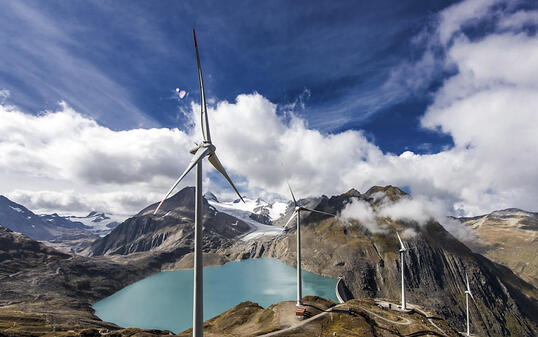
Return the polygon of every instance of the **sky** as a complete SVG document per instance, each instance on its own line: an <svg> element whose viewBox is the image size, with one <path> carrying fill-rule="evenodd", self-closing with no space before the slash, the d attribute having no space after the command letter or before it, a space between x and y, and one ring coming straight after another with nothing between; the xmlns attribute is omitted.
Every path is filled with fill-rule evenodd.
<svg viewBox="0 0 538 337"><path fill-rule="evenodd" d="M252 198L289 199L285 182L288 178L299 197L340 194L353 187L364 193L372 185L393 185L403 187L419 200L449 215L472 216L511 206L538 212L538 38L538 4L534 1L473 0L455 1L264 1L161 1L150 4L144 1L0 1L0 193L36 211L80 214L96 210L129 216L161 198L191 159L188 150L201 138L199 92L191 28L196 28L204 77L212 136L221 161L242 193ZM205 164L204 187L224 199L234 199L234 193L210 166ZM176 87L189 92L184 99L177 99ZM194 184L192 173L180 187Z"/></svg>

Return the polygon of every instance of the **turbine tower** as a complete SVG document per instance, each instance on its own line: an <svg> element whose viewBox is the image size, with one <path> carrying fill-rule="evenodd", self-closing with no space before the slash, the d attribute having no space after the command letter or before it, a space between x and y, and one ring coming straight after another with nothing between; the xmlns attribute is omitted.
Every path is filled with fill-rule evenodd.
<svg viewBox="0 0 538 337"><path fill-rule="evenodd" d="M155 216L162 205L182 179L196 166L195 210L195 232L194 255L194 271L193 326L193 337L203 337L203 272L202 249L202 166L203 158L207 156L209 161L224 177L229 183L242 201L244 201L220 162L215 152L216 148L211 141L203 83L198 48L194 28L193 35L196 54L199 82L201 94L201 112L202 142L196 145L190 152L194 156L184 172L173 185L153 213Z"/></svg>
<svg viewBox="0 0 538 337"><path fill-rule="evenodd" d="M400 247L401 247L399 251L400 252L401 272L401 306L402 310L407 310L406 305L405 288L404 267L404 254L407 249L404 245L400 237L398 232L396 232L398 239L400 243Z"/></svg>
<svg viewBox="0 0 538 337"><path fill-rule="evenodd" d="M470 336L470 324L469 305L469 296L471 297L474 302L474 298L471 292L468 278L467 273L465 274L466 280L466 288L465 292L466 298L466 312L467 322L466 320L467 330L466 335L469 336Z"/></svg>
<svg viewBox="0 0 538 337"><path fill-rule="evenodd" d="M297 217L297 254L296 252L297 258L297 301L296 306L302 306L302 286L301 263L301 250L300 227L300 217L301 211L307 211L332 216L337 216L333 214L304 207L298 204L290 185L287 182L294 204L294 211L293 213L284 227L284 229L290 224L295 216Z"/></svg>

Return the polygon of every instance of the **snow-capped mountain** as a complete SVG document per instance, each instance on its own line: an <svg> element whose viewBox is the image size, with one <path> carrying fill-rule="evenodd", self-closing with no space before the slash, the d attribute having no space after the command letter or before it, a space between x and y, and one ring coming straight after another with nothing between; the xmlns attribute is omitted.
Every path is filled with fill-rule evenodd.
<svg viewBox="0 0 538 337"><path fill-rule="evenodd" d="M38 216L24 206L14 202L5 197L0 195L0 224L12 230L26 235L35 240L49 240L55 237L58 233L55 226L44 221Z"/></svg>
<svg viewBox="0 0 538 337"><path fill-rule="evenodd" d="M104 236L117 226L123 221L125 220L125 217L113 215L95 211L91 211L87 216L69 216L63 217L72 222L76 223L80 223L87 227L86 229L91 232L100 236Z"/></svg>
<svg viewBox="0 0 538 337"><path fill-rule="evenodd" d="M233 201L221 202L212 192L207 192L204 196L211 206L221 212L226 213L247 223L253 227L253 231L242 239L249 240L253 238L266 235L269 236L280 234L283 228L271 224L281 217L285 212L288 207L288 203L279 201L271 202L267 202L259 198L255 199L244 198L245 204L238 199Z"/></svg>
<svg viewBox="0 0 538 337"><path fill-rule="evenodd" d="M92 211L86 216L79 216L69 215L63 216L56 213L52 214L44 214L40 215L41 219L60 227L83 229L100 236L104 236L110 232L114 228L125 219L122 217L106 214L102 212Z"/></svg>
<svg viewBox="0 0 538 337"><path fill-rule="evenodd" d="M72 221L67 218L68 217L61 216L56 213L52 213L54 214L40 214L39 217L44 221L51 224L55 225L59 227L77 229L89 230L92 227L87 226L82 223L78 221Z"/></svg>

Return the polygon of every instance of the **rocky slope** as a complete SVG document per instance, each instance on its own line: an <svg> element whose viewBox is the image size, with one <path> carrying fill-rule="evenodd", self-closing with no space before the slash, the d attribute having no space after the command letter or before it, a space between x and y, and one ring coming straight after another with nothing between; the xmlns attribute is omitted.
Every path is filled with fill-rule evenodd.
<svg viewBox="0 0 538 337"><path fill-rule="evenodd" d="M128 284L159 270L141 260L138 265L121 264L104 257L93 259L62 253L4 227L0 226L0 335L18 336L63 335L68 331L92 328L115 330L119 329L114 324L103 322L93 315L92 303L115 292ZM70 336L78 335L70 332ZM161 335L160 331L154 335Z"/></svg>
<svg viewBox="0 0 538 337"><path fill-rule="evenodd" d="M172 334L168 331L133 329L122 329L110 323L100 321L93 314L90 303L106 296L122 287L160 269L152 260L138 259L136 265L120 264L106 257L86 258L62 253L10 230L0 226L0 336L166 336ZM336 303L316 297L305 297L304 302L308 307L307 313L316 317L305 325L295 319L295 302L281 302L265 309L252 302L243 303L204 323L205 336L253 336L272 331L286 329L282 336L311 336L322 332L326 334L337 332L339 336L353 335L363 333L385 336L400 336L434 334L441 329L449 336L457 336L456 332L443 320L433 315L420 312L400 313L383 310L371 300L351 301L345 304L345 308L334 309ZM189 330L178 335L189 336ZM331 313L324 313L323 310L335 310Z"/></svg>
<svg viewBox="0 0 538 337"><path fill-rule="evenodd" d="M438 223L432 220L421 226L415 222L394 221L388 218L377 219L387 230L373 234L358 221L343 222L337 219L311 214L305 214L302 227L303 267L312 272L333 277L343 276L354 297L382 297L397 300L400 296L400 275L398 251L399 247L394 230L415 233L405 239L410 247L405 262L405 271L407 275L407 290L409 302L418 304L437 312L455 328L463 332L465 319L464 284L464 272L468 273L477 305L471 308L473 327L483 336L535 336L538 317L537 293L536 288L520 279L507 268L492 262L480 255L474 253L451 235ZM272 240L251 242L234 247L238 258L275 257L290 265L295 265L295 230ZM334 213L340 211L354 198L368 202L374 209L379 206L379 191L386 195L385 201L396 202L401 198L408 198L403 191L390 186L385 188L375 187L363 195L353 190L345 194L330 198L321 198L316 209Z"/></svg>
<svg viewBox="0 0 538 337"><path fill-rule="evenodd" d="M475 252L484 255L489 259L508 267L524 280L538 288L538 213L527 212L519 209L505 209L507 210L496 211L485 215L469 218L457 218L462 224L473 231L476 235L463 242Z"/></svg>
<svg viewBox="0 0 538 337"><path fill-rule="evenodd" d="M68 219L57 214L45 215L37 215L25 207L10 200L3 196L0 196L0 224L16 232L24 234L36 240L45 242L49 245L66 252L78 252L89 245L89 244L99 236L88 231L92 228L87 226L80 222L73 222Z"/></svg>
<svg viewBox="0 0 538 337"><path fill-rule="evenodd" d="M156 216L152 214L158 204L150 205L133 217L128 219L119 225L108 235L95 241L87 250L88 256L111 255L125 255L138 252L170 252L178 249L182 252L184 248L193 249L194 229L192 225L194 221L194 187L187 187L165 201ZM246 223L225 213L219 212L209 205L206 199L203 198L204 244L216 249L231 245L233 239L249 232L252 228Z"/></svg>
<svg viewBox="0 0 538 337"><path fill-rule="evenodd" d="M25 207L10 200L0 194L0 222L12 230L26 235L36 240L49 240L54 238L58 234L57 227L45 221Z"/></svg>
<svg viewBox="0 0 538 337"><path fill-rule="evenodd" d="M420 310L404 313L388 309L370 299L362 300L352 300L339 306L330 301L318 297L308 296L303 299L309 317L299 322L295 316L295 302L281 302L264 309L254 302L244 302L214 318L204 323L204 336L210 337L263 336L267 335L278 336L310 337L315 336L343 336L380 336L391 337L414 336L459 336L458 332L451 328L446 322L435 315ZM178 335L182 337L192 336L192 331L188 330Z"/></svg>
<svg viewBox="0 0 538 337"><path fill-rule="evenodd" d="M463 330L465 317L464 288L464 272L468 273L477 303L471 310L474 329L484 336L534 336L537 332L538 309L536 288L520 279L507 268L474 253L450 234L433 219L421 225L413 221L394 221L389 218L378 217L374 220L382 230L372 233L365 224L357 220L344 220L317 214L303 213L303 267L308 271L331 277L343 276L353 295L358 298L388 298L396 301L400 295L400 276L397 239L394 230L404 232L410 249L406 256L405 266L409 301L437 312L456 329ZM127 258L151 255L155 258L166 255L171 262L163 265L165 269L189 268L193 265L188 253L192 247L192 209L193 203L183 202L194 195L192 190L166 205L161 218L152 218L149 214L154 208L150 206L128 221L91 247L92 255L107 254L127 254ZM237 239L241 235L223 235L215 230L212 218L216 212L209 208L204 233L204 250L207 264L222 263L237 259L265 257L275 257L290 265L295 266L295 230L270 238L266 237L245 242ZM374 210L410 197L398 188L389 187L374 187L364 194L352 189L347 193L329 198L324 196L300 201L305 206L337 214L353 201L362 200ZM287 214L275 223L283 224L292 210L288 209ZM166 219L170 214L174 216L171 221ZM166 243L171 236L174 242ZM183 208L176 205L181 200Z"/></svg>

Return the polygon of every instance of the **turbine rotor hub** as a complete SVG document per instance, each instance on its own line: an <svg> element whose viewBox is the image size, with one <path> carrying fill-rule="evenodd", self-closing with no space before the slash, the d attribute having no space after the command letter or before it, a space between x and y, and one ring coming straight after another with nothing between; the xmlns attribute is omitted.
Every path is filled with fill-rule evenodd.
<svg viewBox="0 0 538 337"><path fill-rule="evenodd" d="M216 147L210 142L208 142L204 141L201 146L202 147L209 148L210 150L210 154L213 153L216 149Z"/></svg>

